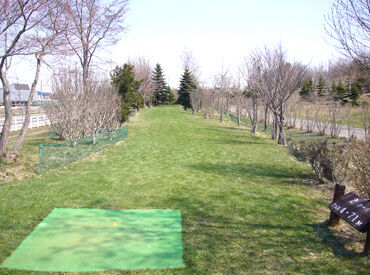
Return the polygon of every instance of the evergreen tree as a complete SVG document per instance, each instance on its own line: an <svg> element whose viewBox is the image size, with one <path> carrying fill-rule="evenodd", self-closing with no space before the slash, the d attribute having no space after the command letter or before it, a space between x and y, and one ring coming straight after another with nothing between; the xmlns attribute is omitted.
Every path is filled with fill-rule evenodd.
<svg viewBox="0 0 370 275"><path fill-rule="evenodd" d="M167 102L166 100L165 104L174 104L176 102L175 99L174 94L171 88L169 87L171 86L167 86L166 90L166 94Z"/></svg>
<svg viewBox="0 0 370 275"><path fill-rule="evenodd" d="M344 104L348 102L347 95L347 89L343 83L344 82L340 81L339 82L337 85L334 81L332 87L332 95L334 100L338 101L339 100L343 102L341 103L345 103Z"/></svg>
<svg viewBox="0 0 370 275"><path fill-rule="evenodd" d="M353 83L349 87L347 96L349 100L349 102L353 105L359 106L358 98L359 99L361 94L360 92L361 88L358 82L357 81Z"/></svg>
<svg viewBox="0 0 370 275"><path fill-rule="evenodd" d="M191 108L190 97L190 92L196 89L197 87L195 80L193 76L187 67L186 67L182 77L180 81L180 85L178 93L179 95L177 102L182 105L184 109Z"/></svg>
<svg viewBox="0 0 370 275"><path fill-rule="evenodd" d="M300 93L301 97L308 101L313 101L315 94L315 86L313 81L310 77L310 79L308 79L304 82L302 87L300 91Z"/></svg>
<svg viewBox="0 0 370 275"><path fill-rule="evenodd" d="M154 103L155 105L159 105L164 103L168 100L166 91L167 87L164 77L163 71L160 65L160 64L157 63L155 68L154 71L152 79L154 84Z"/></svg>
<svg viewBox="0 0 370 275"><path fill-rule="evenodd" d="M138 110L143 107L143 99L139 92L139 88L142 81L135 80L135 74L134 76L133 66L129 64L124 64L124 66L122 67L117 66L111 74L111 78L112 82L118 89L118 91L121 96L121 111L122 115L121 122L123 122L127 120L131 111L130 109L134 108Z"/></svg>
<svg viewBox="0 0 370 275"><path fill-rule="evenodd" d="M327 90L327 86L326 82L321 75L319 78L319 81L317 87L317 94L320 98L321 97L325 96Z"/></svg>

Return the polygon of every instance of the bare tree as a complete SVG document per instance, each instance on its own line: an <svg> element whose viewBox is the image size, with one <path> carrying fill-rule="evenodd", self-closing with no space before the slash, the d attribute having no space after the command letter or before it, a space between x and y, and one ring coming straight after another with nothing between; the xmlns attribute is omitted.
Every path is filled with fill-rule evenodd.
<svg viewBox="0 0 370 275"><path fill-rule="evenodd" d="M202 89L202 96L201 103L203 111L203 115L204 119L213 118L216 110L216 105L217 99L216 101L215 91L212 89Z"/></svg>
<svg viewBox="0 0 370 275"><path fill-rule="evenodd" d="M190 95L189 95L191 107L192 109L192 113L193 115L201 110L202 104L202 90L200 89L197 89L190 91Z"/></svg>
<svg viewBox="0 0 370 275"><path fill-rule="evenodd" d="M139 91L144 100L144 106L146 107L150 107L150 109L153 105L154 87L154 85L152 81L152 67L150 64L149 60L148 60L143 57L138 57L136 58L128 61L128 63L134 66L134 70L135 78L136 80L141 81L139 89Z"/></svg>
<svg viewBox="0 0 370 275"><path fill-rule="evenodd" d="M257 131L258 113L259 104L260 100L259 97L261 93L257 90L261 89L261 83L259 83L260 79L260 63L255 61L254 57L250 57L249 59L245 59L244 63L240 70L244 76L244 80L247 84L246 91L246 95L248 99L245 102L245 109L246 109L251 122L251 130L254 135Z"/></svg>
<svg viewBox="0 0 370 275"><path fill-rule="evenodd" d="M214 78L214 88L218 97L218 110L220 118L219 121L223 123L223 117L225 112L229 113L228 112L231 96L232 98L232 79L230 75L229 76L229 71L224 71L222 68L221 72L217 73Z"/></svg>
<svg viewBox="0 0 370 275"><path fill-rule="evenodd" d="M326 19L326 30L329 36L335 40L338 44L339 48L343 51L345 55L351 58L368 72L370 71L370 62L369 58L370 52L370 4L369 0L335 0L332 7L331 12Z"/></svg>
<svg viewBox="0 0 370 275"><path fill-rule="evenodd" d="M332 105L329 109L330 120L329 123L330 136L333 137L338 137L342 129L342 124L346 116L346 111L340 108L339 102L334 101L333 100Z"/></svg>
<svg viewBox="0 0 370 275"><path fill-rule="evenodd" d="M33 31L34 33L28 37L29 45L29 51L34 53L36 64L36 68L34 78L26 106L24 121L18 137L15 143L10 151L7 155L7 159L12 160L18 155L23 143L30 123L31 107L39 78L41 66L46 56L51 54L63 48L65 42L61 39L61 35L65 29L59 24L60 14L60 7L51 1L50 0L48 8L48 14L43 21L38 24Z"/></svg>
<svg viewBox="0 0 370 275"><path fill-rule="evenodd" d="M99 48L108 46L117 43L121 37L120 33L125 29L123 25L128 3L128 0L112 0L108 1L98 0L67 0L62 1L64 10L64 21L68 23L68 28L65 34L65 38L71 51L78 57L82 69L83 81L84 85L86 86L90 71L90 67L94 56Z"/></svg>
<svg viewBox="0 0 370 275"><path fill-rule="evenodd" d="M246 109L251 122L251 130L252 134L256 134L257 132L258 114L259 100L257 91L252 89L253 88L249 88L247 95L247 99L245 102L245 109Z"/></svg>
<svg viewBox="0 0 370 275"><path fill-rule="evenodd" d="M268 104L275 118L275 124L278 131L278 143L284 145L286 144L286 137L283 129L287 102L291 96L300 86L306 74L306 66L296 62L292 63L287 62L286 53L280 45L279 47L271 48L266 47L261 51L256 51L251 55L250 60L253 60L254 66L258 69L255 78L256 91L264 104Z"/></svg>
<svg viewBox="0 0 370 275"><path fill-rule="evenodd" d="M369 110L368 105L366 101L363 101L361 104L361 119L363 126L365 137L366 142L368 139L370 125L369 118Z"/></svg>
<svg viewBox="0 0 370 275"><path fill-rule="evenodd" d="M243 108L246 104L246 98L244 94L244 89L242 89L240 81L240 78L237 82L236 80L232 86L231 93L232 91L232 98L233 104L236 104L236 110L238 119L237 121L239 127L241 124L241 117Z"/></svg>
<svg viewBox="0 0 370 275"><path fill-rule="evenodd" d="M50 11L50 7L53 5L54 1L38 0L24 0L12 1L0 0L0 41L5 42L0 44L0 79L3 87L3 91L5 111L5 119L0 140L0 155L2 156L6 155L12 120L12 113L10 97L10 86L8 78L8 73L11 66L11 61L12 57L33 54L36 52L29 50L29 42L33 40L28 34L46 18ZM35 80L34 82L37 83L38 73L36 73Z"/></svg>
<svg viewBox="0 0 370 275"><path fill-rule="evenodd" d="M325 135L327 131L329 124L328 122L329 118L329 114L327 110L327 108L323 109L320 106L318 101L315 106L315 115L314 120L316 127L317 132L321 135Z"/></svg>
<svg viewBox="0 0 370 275"><path fill-rule="evenodd" d="M44 106L44 110L48 116L55 133L61 138L67 140L72 140L92 136L105 129L114 129L118 125L120 118L120 98L116 89L110 84L109 80L103 81L90 77L86 87L83 83L82 75L78 70L64 69L54 76L53 81L53 100Z"/></svg>
<svg viewBox="0 0 370 275"><path fill-rule="evenodd" d="M184 71L187 67L192 74L194 78L197 83L195 84L199 84L200 80L200 69L198 61L196 59L191 51L184 49L184 50L181 56L182 62L182 68Z"/></svg>

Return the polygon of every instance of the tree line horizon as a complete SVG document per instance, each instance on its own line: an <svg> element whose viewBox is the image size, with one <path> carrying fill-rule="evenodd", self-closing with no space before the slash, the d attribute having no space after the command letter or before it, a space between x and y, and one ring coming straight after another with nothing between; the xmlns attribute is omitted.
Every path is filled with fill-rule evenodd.
<svg viewBox="0 0 370 275"><path fill-rule="evenodd" d="M177 103L194 112L203 109L205 118L213 117L216 112L220 115L221 123L225 112L228 113L231 101L236 104L239 113L244 106L252 122L252 133L256 132L258 113L262 106L265 117L271 112L274 126L273 137L282 145L286 144L284 129L287 106L293 94L299 91L303 100L308 101L320 100L324 98L335 103L358 105L364 103L359 101L360 93L369 93L369 20L362 0L335 0L331 11L326 18L326 29L328 34L337 44L338 48L348 59L344 61L339 61L327 68L311 68L299 62L292 62L287 59L286 50L279 44L275 46L262 46L249 53L240 66L238 75L234 76L227 70L221 69L214 77L212 87L204 87L200 78L199 65L191 52L183 52L183 71L177 91L172 89L165 81L162 67L158 62L153 70L148 60L144 56L129 60L122 66L117 66L110 74L110 79L102 79L92 68L98 51L106 47L115 45L120 39L120 34L126 30L126 18L129 1L125 0L95 1L97 0L67 1L53 0L0 0L0 6L3 11L0 15L0 78L4 92L5 120L0 139L0 156L11 162L19 153L28 129L32 100L40 75L41 66L45 64L57 66L52 80L53 90L53 97L65 103L46 106L53 122L51 126L59 130L62 126L74 128L64 130L65 137L93 135L105 127L112 128L120 122L127 120L130 109ZM30 95L25 111L25 121L14 145L9 149L9 137L12 118L8 74L12 65L12 59L21 58L25 56L34 56L36 67ZM61 56L67 60L72 59L78 60L81 68L73 70L62 64ZM74 99L75 105L84 106L78 109L68 104L70 98ZM91 98L99 99L101 104L95 104ZM70 117L67 124L65 115Z"/></svg>

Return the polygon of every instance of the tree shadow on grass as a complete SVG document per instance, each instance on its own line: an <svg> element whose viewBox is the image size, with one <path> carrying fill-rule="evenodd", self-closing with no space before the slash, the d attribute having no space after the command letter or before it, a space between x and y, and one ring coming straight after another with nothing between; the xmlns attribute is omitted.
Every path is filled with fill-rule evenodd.
<svg viewBox="0 0 370 275"><path fill-rule="evenodd" d="M341 230L334 233L334 229L329 226L329 221L327 220L323 222L318 224L313 224L312 226L316 233L319 238L329 246L337 257L341 257L352 258L357 257L364 256L363 252L358 252L353 249L347 249L348 245L352 244L355 242L362 243L363 246L365 242L365 237L360 235L360 233L356 233L351 230Z"/></svg>
<svg viewBox="0 0 370 275"><path fill-rule="evenodd" d="M249 145L253 144L258 145L256 144L261 145L270 146L270 144L266 144L266 142L262 141L254 140L256 141L250 141L250 140L245 138L245 136L244 135L243 139L216 139L214 143L229 145Z"/></svg>
<svg viewBox="0 0 370 275"><path fill-rule="evenodd" d="M306 179L309 175L301 172L294 169L289 169L281 165L253 163L197 163L195 164L193 163L188 165L189 168L201 171L205 173L209 173L227 176L236 177L264 177L282 179L296 179L298 184L307 185L307 183L299 180Z"/></svg>
<svg viewBox="0 0 370 275"><path fill-rule="evenodd" d="M187 197L179 194L165 200L165 205L181 209L183 222L184 259L189 271L196 272L200 270L217 270L222 273L253 271L258 266L260 272L275 270L287 271L287 266L296 264L300 266L304 263L307 252L305 247L310 247L314 253L320 254L320 242L317 238L310 222L315 219L310 211L303 214L298 210L293 220L287 217L282 219L280 209L275 207L273 202L270 207L271 212L267 217L263 208L256 207L247 216L239 208L230 212L217 205L219 200L210 198L207 202L193 197ZM291 262L291 257L296 258L295 262Z"/></svg>

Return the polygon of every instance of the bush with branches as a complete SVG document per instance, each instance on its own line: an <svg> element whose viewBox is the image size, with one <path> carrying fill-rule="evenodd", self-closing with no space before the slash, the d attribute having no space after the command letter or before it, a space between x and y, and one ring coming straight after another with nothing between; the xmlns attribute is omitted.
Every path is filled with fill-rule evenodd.
<svg viewBox="0 0 370 275"><path fill-rule="evenodd" d="M348 185L365 198L370 198L370 179L369 175L370 159L370 145L367 141L351 140L352 141L340 140L334 142L327 138L319 138L321 139L307 140L290 140L288 143L289 152L296 157L298 161L308 161L310 164L315 175L320 183L325 183L327 180Z"/></svg>
<svg viewBox="0 0 370 275"><path fill-rule="evenodd" d="M44 105L44 109L51 123L51 126L58 137L65 140L71 140L93 136L97 133L103 130L107 130L116 128L119 122L121 114L120 105L120 98L116 89L108 81L100 81L91 77L89 79L86 86L84 86L81 73L77 71L66 69L55 76L53 80L53 88L54 92L52 96L52 101Z"/></svg>

